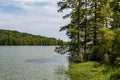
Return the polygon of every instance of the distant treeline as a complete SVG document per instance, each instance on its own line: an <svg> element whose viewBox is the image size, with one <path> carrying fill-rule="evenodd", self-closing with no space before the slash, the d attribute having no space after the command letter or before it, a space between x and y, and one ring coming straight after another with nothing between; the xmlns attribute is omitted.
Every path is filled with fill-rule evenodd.
<svg viewBox="0 0 120 80"><path fill-rule="evenodd" d="M0 29L0 45L57 45L64 44L64 42L63 41L58 39L58 40L54 38L51 38L38 35L34 35L26 33L22 33L17 31L6 30Z"/></svg>

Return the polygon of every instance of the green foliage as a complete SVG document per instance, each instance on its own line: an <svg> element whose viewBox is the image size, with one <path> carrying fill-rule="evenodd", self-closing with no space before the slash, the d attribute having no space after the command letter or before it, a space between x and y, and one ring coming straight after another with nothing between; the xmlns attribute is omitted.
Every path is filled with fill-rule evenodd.
<svg viewBox="0 0 120 80"><path fill-rule="evenodd" d="M119 57L117 58L116 58L115 62L114 62L116 66L120 66L120 57Z"/></svg>
<svg viewBox="0 0 120 80"><path fill-rule="evenodd" d="M111 5L111 6L113 10L113 16L112 17L113 21L111 22L112 26L113 29L120 28L120 1L118 0L113 0L110 5Z"/></svg>
<svg viewBox="0 0 120 80"><path fill-rule="evenodd" d="M0 29L0 45L60 45L65 43L61 40L58 40L54 38L51 38L38 35L34 35L26 33L22 33L15 31L8 30L4 30Z"/></svg>
<svg viewBox="0 0 120 80"><path fill-rule="evenodd" d="M113 51L110 55L110 63L113 64L115 63L116 59L116 58L120 57L120 53L114 52Z"/></svg>
<svg viewBox="0 0 120 80"><path fill-rule="evenodd" d="M119 28L115 30L115 34L114 47L113 48L115 52L120 53L120 28Z"/></svg>
<svg viewBox="0 0 120 80"><path fill-rule="evenodd" d="M79 56L74 56L73 62L74 61L76 63L80 63L84 61L80 59Z"/></svg>
<svg viewBox="0 0 120 80"><path fill-rule="evenodd" d="M78 55L75 54L79 52L79 49L85 60L90 60L99 61L106 64L111 63L113 64L111 65L115 65L119 66L120 62L120 28L119 30L120 24L120 4L119 0L61 0L59 3L59 11L61 12L66 9L70 9L71 11L69 14L68 12L66 16L65 14L65 18L70 18L71 22L67 25L61 28L61 31L64 30L66 31L66 35L70 38L70 41L68 45L65 45L64 49L61 49L61 51L64 50L62 51L66 50L66 53L70 53L73 58L74 61L78 61L81 59L79 58L80 54ZM99 63L94 62L88 62L86 63L76 64L74 63L70 64L70 67L67 73L70 75L71 80L116 80L120 79L120 77L118 73L116 72L119 71L120 73L120 68L116 68L111 66L105 65L103 65L99 66ZM80 2L80 6L79 4Z"/></svg>
<svg viewBox="0 0 120 80"><path fill-rule="evenodd" d="M116 59L120 57L120 29L118 28L119 29L115 29L114 33L115 31L115 36L112 48L112 51L110 55L110 61L112 64L116 63L116 61L115 63Z"/></svg>
<svg viewBox="0 0 120 80"><path fill-rule="evenodd" d="M100 63L94 62L83 62L85 63L80 63L78 64L74 63L70 63L69 67L70 67L67 72L67 74L71 75L70 76L70 79L73 80L117 80L118 79L119 80L120 78L120 68L114 67L107 65L101 65Z"/></svg>
<svg viewBox="0 0 120 80"><path fill-rule="evenodd" d="M114 39L114 32L111 30L107 28L103 27L98 30L98 34L97 35L98 37L97 42L98 40L97 45L95 48L97 52L97 56L101 59L100 60L105 62L106 64L106 61L109 62L108 59L109 61L108 56L108 55L111 51L112 53L112 47Z"/></svg>
<svg viewBox="0 0 120 80"><path fill-rule="evenodd" d="M110 59L108 54L104 54L103 60L104 58L103 63L108 64L110 63Z"/></svg>
<svg viewBox="0 0 120 80"><path fill-rule="evenodd" d="M59 10L57 11L61 12L67 9L70 9L70 12L65 15L64 18L68 18L69 17L71 21L68 25L61 27L61 30L59 31L66 31L66 35L68 36L70 40L69 44L62 47L59 47L61 52L63 49L63 52L66 51L66 53L70 53L72 55L76 56L76 53L78 53L77 57L78 58L74 57L77 61L81 54L85 60L89 60L100 61L104 63L109 63L109 62L113 64L118 56L119 58L120 56L120 29L118 29L120 26L120 9L119 0L60 0L62 1L58 2ZM87 59L88 58L90 59Z"/></svg>
<svg viewBox="0 0 120 80"><path fill-rule="evenodd" d="M120 78L120 70L119 70L115 72L110 76L110 80L119 80Z"/></svg>

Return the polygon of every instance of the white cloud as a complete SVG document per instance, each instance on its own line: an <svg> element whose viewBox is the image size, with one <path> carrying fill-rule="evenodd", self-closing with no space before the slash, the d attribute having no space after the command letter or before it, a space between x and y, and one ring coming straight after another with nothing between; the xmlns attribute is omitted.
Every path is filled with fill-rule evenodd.
<svg viewBox="0 0 120 80"><path fill-rule="evenodd" d="M15 1L22 2L22 3L35 2L40 2L38 3L47 2L55 3L61 0L13 0Z"/></svg>
<svg viewBox="0 0 120 80"><path fill-rule="evenodd" d="M16 30L20 31L25 32L47 36L59 38L66 40L67 39L64 33L62 32L61 34L59 31L60 27L68 23L69 23L69 19L65 20L62 19L63 14L61 14L57 12L57 8L56 3L60 0L2 0L4 1L0 1L0 5L8 6L11 5L21 8L25 10L25 12L22 11L23 13L24 14L9 13L10 12L6 13L1 11L2 9L2 7L0 7L0 28L5 29L9 29ZM48 3L45 5L34 5L30 3Z"/></svg>

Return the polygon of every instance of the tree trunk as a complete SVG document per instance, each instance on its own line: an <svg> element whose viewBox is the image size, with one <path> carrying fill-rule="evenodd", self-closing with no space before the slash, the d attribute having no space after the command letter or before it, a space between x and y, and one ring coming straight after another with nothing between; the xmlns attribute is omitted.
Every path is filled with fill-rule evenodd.
<svg viewBox="0 0 120 80"><path fill-rule="evenodd" d="M78 35L77 36L78 40L77 38L78 48L78 56L79 56L81 61L83 61L83 56L81 52L80 51L80 32L79 34L80 28L80 0L78 0L79 4L78 5L78 12L77 10L78 14Z"/></svg>

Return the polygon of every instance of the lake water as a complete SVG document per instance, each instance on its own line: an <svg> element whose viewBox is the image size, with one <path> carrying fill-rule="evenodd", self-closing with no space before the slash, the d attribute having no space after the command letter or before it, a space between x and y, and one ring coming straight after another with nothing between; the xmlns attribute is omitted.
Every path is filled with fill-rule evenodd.
<svg viewBox="0 0 120 80"><path fill-rule="evenodd" d="M68 60L68 56L66 55L60 55L55 52L54 51L55 47L53 46L0 46L0 80L70 80L69 77L65 72L68 68L69 61Z"/></svg>

